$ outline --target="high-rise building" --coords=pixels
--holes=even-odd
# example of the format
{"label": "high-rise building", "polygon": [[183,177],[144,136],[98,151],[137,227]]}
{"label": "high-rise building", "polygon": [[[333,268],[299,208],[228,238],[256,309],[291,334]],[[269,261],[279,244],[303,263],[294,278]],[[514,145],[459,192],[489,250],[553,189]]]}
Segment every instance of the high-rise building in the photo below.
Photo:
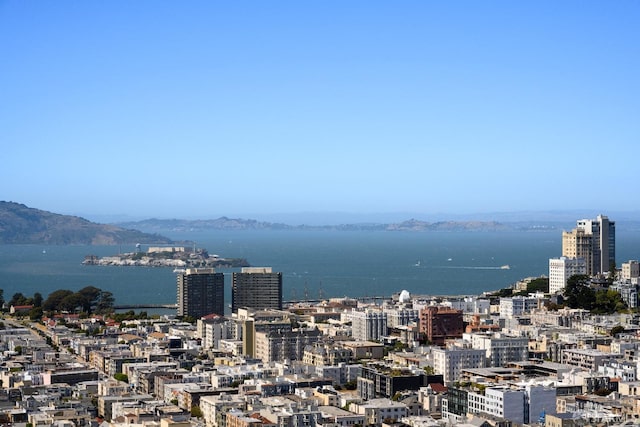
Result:
{"label": "high-rise building", "polygon": [[584,258],[573,258],[562,257],[558,258],[553,258],[549,260],[549,293],[554,294],[561,291],[566,287],[567,281],[572,275],[582,275],[587,274],[586,262]]}
{"label": "high-rise building", "polygon": [[213,268],[196,268],[192,269],[187,269],[178,273],[177,278],[177,316],[191,316],[197,318],[211,314],[224,315],[224,277],[223,273],[216,273]]}
{"label": "high-rise building", "polygon": [[274,309],[277,310],[282,310],[282,272],[272,272],[272,267],[245,267],[238,273],[233,273],[232,292],[232,312],[237,312],[238,308],[246,308],[256,310]]}
{"label": "high-rise building", "polygon": [[586,263],[586,274],[591,275],[600,274],[608,272],[612,264],[615,264],[615,221],[610,221],[605,215],[598,215],[596,219],[583,219],[577,221],[577,227],[571,231],[567,232],[563,232],[562,241],[562,256],[570,258],[584,258]]}

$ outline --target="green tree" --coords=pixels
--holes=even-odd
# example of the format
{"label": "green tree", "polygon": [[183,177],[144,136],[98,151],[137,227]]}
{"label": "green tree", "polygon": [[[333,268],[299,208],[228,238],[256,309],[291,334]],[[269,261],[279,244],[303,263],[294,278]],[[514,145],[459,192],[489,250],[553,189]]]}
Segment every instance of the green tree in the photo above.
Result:
{"label": "green tree", "polygon": [[68,296],[73,294],[73,292],[69,290],[57,290],[48,295],[47,299],[43,302],[42,307],[44,311],[51,311],[51,312],[60,310],[60,304],[64,298]]}
{"label": "green tree", "polygon": [[614,337],[619,334],[625,331],[625,330],[624,326],[620,325],[617,325],[610,330],[610,335]]}
{"label": "green tree", "polygon": [[125,374],[121,373],[118,373],[114,374],[114,379],[118,380],[119,381],[127,382],[128,384],[128,376]]}
{"label": "green tree", "polygon": [[80,298],[78,298],[82,303],[82,311],[87,313],[91,313],[92,309],[97,303],[99,297],[102,291],[100,289],[93,286],[88,286],[81,289],[77,292]]}
{"label": "green tree", "polygon": [[203,414],[200,407],[196,405],[193,405],[191,408],[191,416],[197,418],[202,418],[203,416]]}
{"label": "green tree", "polygon": [[611,314],[625,310],[627,307],[622,298],[619,292],[612,289],[604,289],[596,292],[595,295],[595,302],[592,311],[597,314]]}
{"label": "green tree", "polygon": [[9,306],[13,306],[26,305],[28,301],[28,300],[23,294],[18,292],[14,294],[12,298],[9,302]]}
{"label": "green tree", "polygon": [[34,306],[29,312],[29,316],[30,320],[34,321],[39,320],[41,319],[43,315],[43,311],[41,307]]}
{"label": "green tree", "polygon": [[101,291],[97,299],[96,304],[96,312],[100,313],[104,313],[112,311],[114,306],[115,300],[112,293],[107,291]]}
{"label": "green tree", "polygon": [[81,294],[77,293],[71,293],[62,299],[59,304],[59,309],[64,311],[73,312],[79,309],[82,310],[85,302],[85,298]]}
{"label": "green tree", "polygon": [[43,302],[43,297],[39,292],[35,292],[33,298],[33,303],[34,307],[41,307]]}
{"label": "green tree", "polygon": [[590,280],[588,275],[573,275],[567,280],[567,284],[564,291],[564,295],[566,299],[566,304],[571,308],[577,308],[590,310],[594,307],[595,301],[595,291],[590,286]]}

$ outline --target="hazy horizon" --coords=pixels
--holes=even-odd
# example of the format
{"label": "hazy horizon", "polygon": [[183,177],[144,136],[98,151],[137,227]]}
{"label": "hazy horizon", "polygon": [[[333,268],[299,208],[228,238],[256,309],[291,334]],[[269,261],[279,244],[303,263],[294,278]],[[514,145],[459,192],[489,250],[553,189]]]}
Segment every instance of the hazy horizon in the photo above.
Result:
{"label": "hazy horizon", "polygon": [[640,211],[640,198],[633,196],[637,183],[637,160],[640,156],[640,26],[640,2],[558,1],[487,2],[357,1],[243,3],[143,1],[36,3],[13,0],[0,2],[0,53],[5,61],[0,82],[0,139],[3,149],[0,197],[43,210],[86,217],[179,218],[243,217],[264,220],[306,213],[314,222],[324,217],[419,219],[511,212],[575,211],[590,216],[599,213]]}

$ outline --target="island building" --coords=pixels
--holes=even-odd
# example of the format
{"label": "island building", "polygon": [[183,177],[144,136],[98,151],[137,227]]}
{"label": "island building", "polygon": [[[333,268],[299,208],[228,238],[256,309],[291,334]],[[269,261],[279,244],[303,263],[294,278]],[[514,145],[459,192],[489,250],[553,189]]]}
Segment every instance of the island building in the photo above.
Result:
{"label": "island building", "polygon": [[194,268],[180,271],[177,275],[177,316],[191,316],[197,318],[212,314],[224,315],[224,277],[223,273],[216,273],[214,268]]}
{"label": "island building", "polygon": [[271,267],[244,267],[241,271],[233,273],[232,280],[232,312],[236,314],[239,308],[245,308],[253,310],[282,310],[282,272],[273,272]]}
{"label": "island building", "polygon": [[564,231],[562,235],[562,256],[569,258],[581,258],[585,259],[586,265],[586,274],[591,275],[602,274],[608,272],[611,265],[615,263],[615,222],[609,220],[607,216],[598,215],[596,219],[583,219],[577,221],[577,227],[570,231]]}
{"label": "island building", "polygon": [[566,287],[567,281],[572,275],[583,275],[587,274],[586,262],[584,258],[570,258],[562,256],[562,257],[549,259],[549,293],[554,294],[560,292]]}

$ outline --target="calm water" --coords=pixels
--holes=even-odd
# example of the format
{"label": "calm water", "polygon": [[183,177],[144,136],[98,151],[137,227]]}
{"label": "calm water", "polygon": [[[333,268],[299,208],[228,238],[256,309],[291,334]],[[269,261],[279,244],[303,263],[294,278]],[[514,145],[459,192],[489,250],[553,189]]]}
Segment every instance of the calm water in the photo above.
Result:
{"label": "calm water", "polygon": [[[226,231],[194,234],[163,233],[173,239],[189,239],[213,253],[228,257],[245,257],[253,266],[270,266],[284,274],[284,299],[295,299],[340,296],[387,296],[405,289],[415,294],[475,294],[504,287],[526,277],[548,274],[548,259],[561,254],[561,232],[438,232],[416,233],[386,232],[265,231]],[[0,245],[0,285],[7,300],[18,291],[29,297],[38,291],[45,297],[54,290],[63,289],[75,290],[90,285],[113,292],[117,304],[176,303],[176,275],[168,268],[82,266],[81,262],[87,253],[102,256],[135,250],[133,246],[66,246]],[[640,257],[640,231],[623,234],[618,231],[617,254],[618,263]],[[230,293],[230,273],[235,270],[220,270],[227,273],[227,300]],[[510,269],[500,269],[507,264]]]}

